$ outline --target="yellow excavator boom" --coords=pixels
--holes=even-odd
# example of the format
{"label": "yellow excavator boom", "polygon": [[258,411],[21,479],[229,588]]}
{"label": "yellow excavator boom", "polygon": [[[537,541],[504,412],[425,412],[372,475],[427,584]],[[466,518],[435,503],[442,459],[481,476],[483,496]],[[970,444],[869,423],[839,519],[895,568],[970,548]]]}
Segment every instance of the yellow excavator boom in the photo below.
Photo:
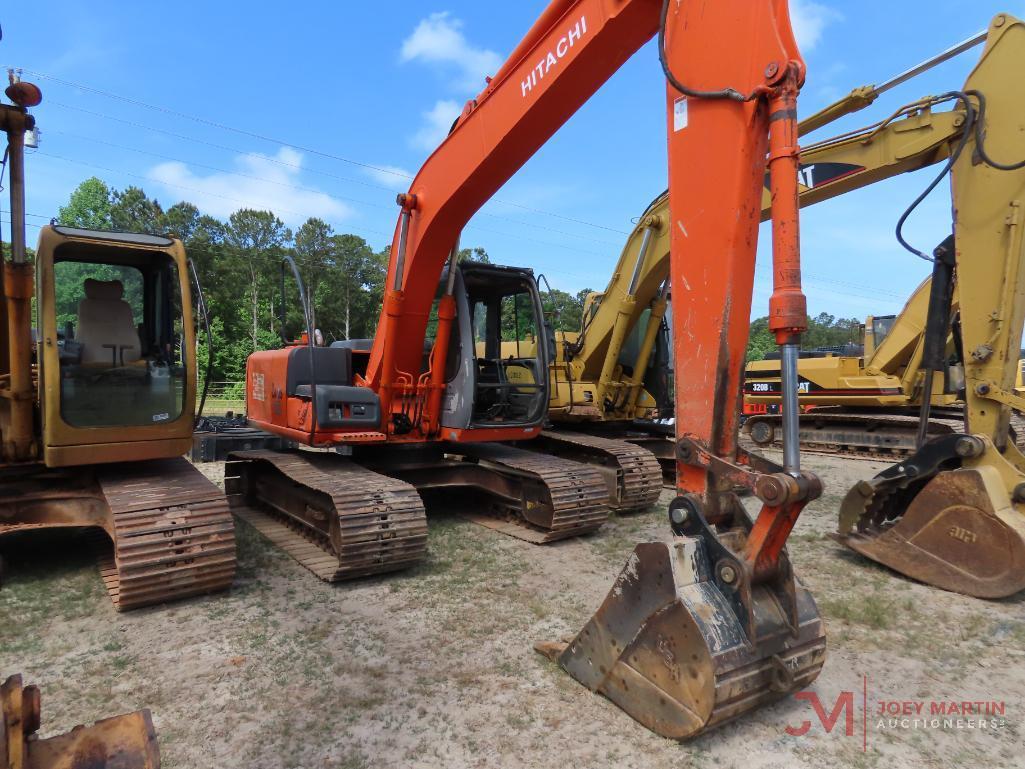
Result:
{"label": "yellow excavator boom", "polygon": [[[650,204],[627,240],[606,291],[591,296],[579,334],[556,332],[557,358],[552,367],[552,385],[549,410],[554,422],[629,420],[651,418],[659,405],[643,388],[644,368],[651,358],[668,296],[665,285],[669,270],[668,195],[663,193]],[[799,201],[803,208],[895,176],[948,160],[952,148],[961,137],[965,116],[962,108],[936,112],[928,99],[902,107],[887,122],[850,134],[809,145],[802,150]],[[634,333],[641,340],[633,359],[623,360],[624,343]],[[764,192],[762,218],[766,218],[771,203],[768,188]]]}
{"label": "yellow excavator boom", "polygon": [[[856,551],[914,579],[976,597],[1004,597],[1025,589],[1025,458],[1010,438],[1011,411],[1025,409],[1025,399],[1015,391],[1025,311],[1025,245],[1022,210],[1025,200],[1025,160],[1021,138],[1025,120],[1025,89],[1018,74],[1025,69],[1025,23],[1003,13],[992,21],[983,54],[961,91],[970,106],[966,119],[964,144],[950,170],[955,234],[934,251],[933,286],[948,281],[950,291],[934,291],[930,297],[923,368],[934,372],[955,304],[965,375],[965,431],[927,441],[909,458],[849,490],[841,508],[838,538]],[[921,416],[926,419],[931,405],[924,403]]]}

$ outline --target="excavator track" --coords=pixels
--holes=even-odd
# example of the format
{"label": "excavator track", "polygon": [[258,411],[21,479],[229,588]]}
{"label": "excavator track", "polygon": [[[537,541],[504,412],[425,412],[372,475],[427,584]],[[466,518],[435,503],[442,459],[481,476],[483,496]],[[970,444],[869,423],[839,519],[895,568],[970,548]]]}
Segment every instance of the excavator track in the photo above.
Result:
{"label": "excavator track", "polygon": [[228,588],[233,580],[236,561],[233,523],[224,493],[183,458],[102,467],[96,471],[96,479],[110,514],[108,531],[114,547],[105,546],[100,562],[101,576],[116,610],[122,611],[212,592]]}
{"label": "excavator track", "polygon": [[493,508],[499,517],[475,514],[465,516],[475,522],[526,541],[542,544],[590,533],[600,528],[609,517],[608,486],[600,471],[591,465],[502,444],[460,444],[458,453],[474,459],[482,467],[519,480],[522,485],[519,500],[497,497]]}
{"label": "excavator track", "polygon": [[1021,450],[1025,451],[1025,416],[1019,411],[1011,408],[1010,415],[1010,419],[1011,437],[1017,447]]}
{"label": "excavator track", "polygon": [[661,491],[662,479],[662,469],[656,457],[647,449],[626,441],[562,430],[546,430],[537,438],[524,444],[532,450],[596,466],[604,474],[609,490],[609,501],[612,511],[618,514],[628,514],[646,510],[657,502]]}
{"label": "excavator track", "polygon": [[417,564],[426,556],[427,524],[424,506],[416,489],[408,483],[375,472],[339,456],[308,452],[284,453],[262,450],[231,453],[228,458],[226,481],[232,512],[324,581],[333,582],[403,569]]}
{"label": "excavator track", "polygon": [[[801,450],[809,453],[832,454],[871,459],[899,459],[915,453],[919,417],[912,414],[861,414],[840,412],[830,413],[825,409],[817,409],[801,416],[799,433]],[[781,448],[782,427],[780,414],[751,415],[744,424],[744,433],[759,447]],[[963,419],[934,417],[929,420],[929,438],[960,432],[964,429]]]}

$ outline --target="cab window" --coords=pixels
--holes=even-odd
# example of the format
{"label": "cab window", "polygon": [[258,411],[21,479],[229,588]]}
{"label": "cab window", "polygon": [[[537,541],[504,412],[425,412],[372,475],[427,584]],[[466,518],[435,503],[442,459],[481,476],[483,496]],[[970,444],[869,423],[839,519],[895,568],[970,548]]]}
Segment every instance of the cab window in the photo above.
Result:
{"label": "cab window", "polygon": [[119,255],[117,264],[102,261],[102,255],[75,248],[66,254],[55,253],[54,286],[60,369],[60,410],[63,421],[72,427],[103,427],[152,425],[176,420],[182,413],[186,379],[185,353],[182,340],[183,320],[179,278],[175,262],[169,255],[150,251]]}

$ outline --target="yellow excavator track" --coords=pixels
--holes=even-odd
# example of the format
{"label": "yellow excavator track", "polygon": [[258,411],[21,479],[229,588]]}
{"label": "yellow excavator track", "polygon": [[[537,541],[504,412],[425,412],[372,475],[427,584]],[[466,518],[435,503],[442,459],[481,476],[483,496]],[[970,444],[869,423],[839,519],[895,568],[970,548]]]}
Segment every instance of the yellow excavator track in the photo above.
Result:
{"label": "yellow excavator track", "polygon": [[121,611],[227,589],[234,578],[236,561],[233,523],[224,493],[183,458],[105,467],[96,472],[98,485],[110,515],[108,529],[113,545],[101,561],[101,574],[108,592],[116,608]]}
{"label": "yellow excavator track", "polygon": [[89,529],[106,590],[118,612],[227,589],[233,581],[236,563],[234,527],[224,493],[186,460],[177,458],[61,470],[39,468],[9,476],[0,481],[0,537],[20,532],[53,529]]}

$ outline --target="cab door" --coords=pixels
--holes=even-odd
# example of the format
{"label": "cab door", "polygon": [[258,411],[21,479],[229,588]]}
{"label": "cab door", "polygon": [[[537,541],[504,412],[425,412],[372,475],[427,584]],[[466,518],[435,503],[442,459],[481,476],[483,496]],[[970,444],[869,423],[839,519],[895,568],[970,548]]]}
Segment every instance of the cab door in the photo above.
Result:
{"label": "cab door", "polygon": [[43,228],[37,250],[37,329],[44,461],[51,467],[181,456],[190,449],[195,406],[195,341],[185,254],[180,242],[170,237],[97,231],[57,226]]}

